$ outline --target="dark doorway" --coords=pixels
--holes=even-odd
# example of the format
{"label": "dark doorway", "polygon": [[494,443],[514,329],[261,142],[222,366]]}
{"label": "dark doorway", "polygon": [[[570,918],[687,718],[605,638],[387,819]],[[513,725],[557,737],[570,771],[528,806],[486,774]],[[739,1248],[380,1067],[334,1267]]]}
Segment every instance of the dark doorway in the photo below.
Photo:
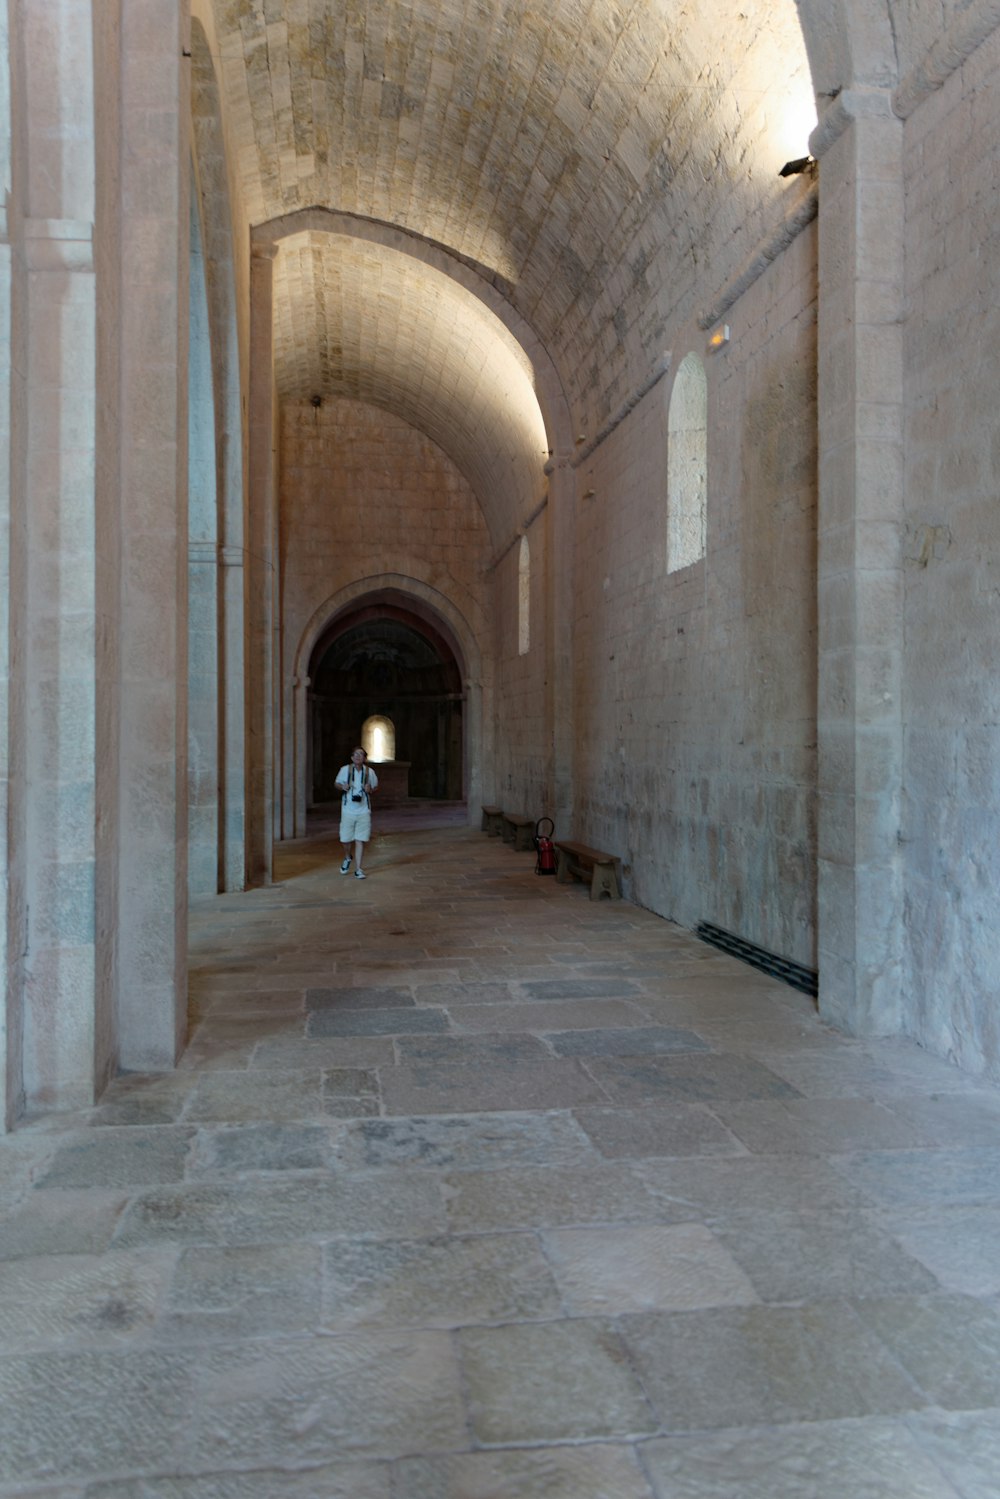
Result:
{"label": "dark doorway", "polygon": [[397,606],[371,606],[338,619],[317,643],[310,668],[311,687],[309,696],[312,805],[335,800],[335,777],[356,744],[364,744],[377,771],[379,763],[362,731],[370,719],[387,720],[395,734],[394,758],[380,774],[379,804],[409,798],[461,801],[463,794],[463,688],[461,668],[447,640],[425,621]]}

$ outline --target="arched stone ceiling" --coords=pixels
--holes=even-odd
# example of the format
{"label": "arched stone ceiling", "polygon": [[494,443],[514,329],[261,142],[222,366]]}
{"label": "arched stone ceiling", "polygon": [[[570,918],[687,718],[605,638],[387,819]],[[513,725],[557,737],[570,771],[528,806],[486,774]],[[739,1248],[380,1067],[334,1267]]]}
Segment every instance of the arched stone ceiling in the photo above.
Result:
{"label": "arched stone ceiling", "polygon": [[531,364],[508,329],[472,294],[443,273],[398,250],[336,234],[307,231],[282,240],[274,269],[274,327],[276,382],[280,396],[341,395],[385,407],[423,431],[449,454],[480,498],[494,541],[499,545],[545,488],[546,433],[533,385]]}
{"label": "arched stone ceiling", "polygon": [[384,614],[376,620],[353,625],[342,631],[325,649],[317,670],[349,672],[371,661],[384,662],[402,672],[439,667],[445,658],[424,633],[403,622]]}
{"label": "arched stone ceiling", "polygon": [[890,87],[897,79],[896,44],[897,22],[905,8],[939,12],[941,0],[796,0],[808,52],[814,88],[818,98],[827,101],[843,90],[858,86]]}
{"label": "arched stone ceiling", "polygon": [[[229,133],[243,203],[253,225],[316,204],[395,224],[447,246],[509,281],[516,308],[536,330],[558,365],[578,417],[598,421],[618,408],[661,353],[666,328],[694,314],[696,296],[707,299],[772,222],[780,195],[790,190],[775,175],[783,161],[806,151],[811,88],[795,0],[462,0],[214,0]],[[801,119],[789,136],[785,120],[798,110]]]}

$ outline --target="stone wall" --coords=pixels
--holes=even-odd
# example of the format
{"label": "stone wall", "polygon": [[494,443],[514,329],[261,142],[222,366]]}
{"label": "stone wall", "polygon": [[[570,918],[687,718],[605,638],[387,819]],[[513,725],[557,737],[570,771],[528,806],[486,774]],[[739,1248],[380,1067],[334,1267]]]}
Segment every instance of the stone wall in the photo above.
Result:
{"label": "stone wall", "polygon": [[906,129],[907,330],[906,335],[907,448],[905,533],[904,795],[901,840],[905,896],[905,1026],[917,1039],[970,1069],[1000,1076],[1000,951],[996,934],[996,905],[1000,876],[1000,692],[996,666],[1000,644],[1000,509],[996,500],[1000,454],[996,409],[1000,377],[1000,122],[996,110],[1000,36],[994,35],[909,119]]}
{"label": "stone wall", "polygon": [[932,5],[923,0],[889,0],[899,78],[904,80],[914,69],[927,69],[929,60],[935,58],[935,48],[945,52],[942,42],[950,49],[954,47],[957,39],[965,35],[976,41],[982,40],[996,24],[997,16],[995,0],[936,0]]}
{"label": "stone wall", "polygon": [[282,404],[280,482],[282,679],[287,689],[297,651],[311,621],[349,587],[359,597],[358,585],[371,578],[373,590],[388,576],[413,580],[422,601],[437,596],[463,619],[483,655],[490,655],[491,588],[486,571],[491,555],[483,514],[466,480],[435,444],[394,415],[357,401],[326,397],[318,409],[307,400]]}
{"label": "stone wall", "polygon": [[729,313],[733,341],[707,360],[709,395],[707,557],[672,574],[666,571],[666,432],[671,379],[688,349],[704,352],[704,336],[677,333],[669,373],[579,470],[580,503],[576,562],[575,701],[577,760],[575,836],[622,855],[628,888],[637,902],[691,927],[705,918],[808,965],[814,964],[815,844],[815,234],[804,232]]}

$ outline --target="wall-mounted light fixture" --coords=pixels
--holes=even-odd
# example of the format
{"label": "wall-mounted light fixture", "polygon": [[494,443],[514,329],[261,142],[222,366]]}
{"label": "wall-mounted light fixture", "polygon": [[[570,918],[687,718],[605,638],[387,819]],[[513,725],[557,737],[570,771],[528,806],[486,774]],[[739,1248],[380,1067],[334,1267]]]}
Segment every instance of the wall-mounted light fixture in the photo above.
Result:
{"label": "wall-mounted light fixture", "polygon": [[593,488],[589,488],[584,491],[582,497],[586,499],[592,498],[596,496],[596,492]]}
{"label": "wall-mounted light fixture", "polygon": [[731,336],[730,325],[724,324],[715,330],[710,336],[707,342],[707,352],[712,353],[717,352],[723,348],[730,342]]}
{"label": "wall-mounted light fixture", "polygon": [[783,165],[779,172],[779,176],[783,178],[810,172],[814,175],[818,163],[810,154],[803,157],[788,161]]}

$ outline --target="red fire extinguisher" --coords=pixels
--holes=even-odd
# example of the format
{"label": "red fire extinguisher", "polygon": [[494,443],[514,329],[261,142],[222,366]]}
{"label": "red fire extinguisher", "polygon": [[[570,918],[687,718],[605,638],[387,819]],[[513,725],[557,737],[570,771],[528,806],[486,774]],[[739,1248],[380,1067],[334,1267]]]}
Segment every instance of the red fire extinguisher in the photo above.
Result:
{"label": "red fire extinguisher", "polygon": [[[552,819],[543,817],[536,822],[533,842],[537,853],[535,873],[539,875],[555,875],[555,862],[554,845],[552,839],[554,832],[554,824]],[[544,834],[540,831],[543,823],[548,823],[548,834]]]}

